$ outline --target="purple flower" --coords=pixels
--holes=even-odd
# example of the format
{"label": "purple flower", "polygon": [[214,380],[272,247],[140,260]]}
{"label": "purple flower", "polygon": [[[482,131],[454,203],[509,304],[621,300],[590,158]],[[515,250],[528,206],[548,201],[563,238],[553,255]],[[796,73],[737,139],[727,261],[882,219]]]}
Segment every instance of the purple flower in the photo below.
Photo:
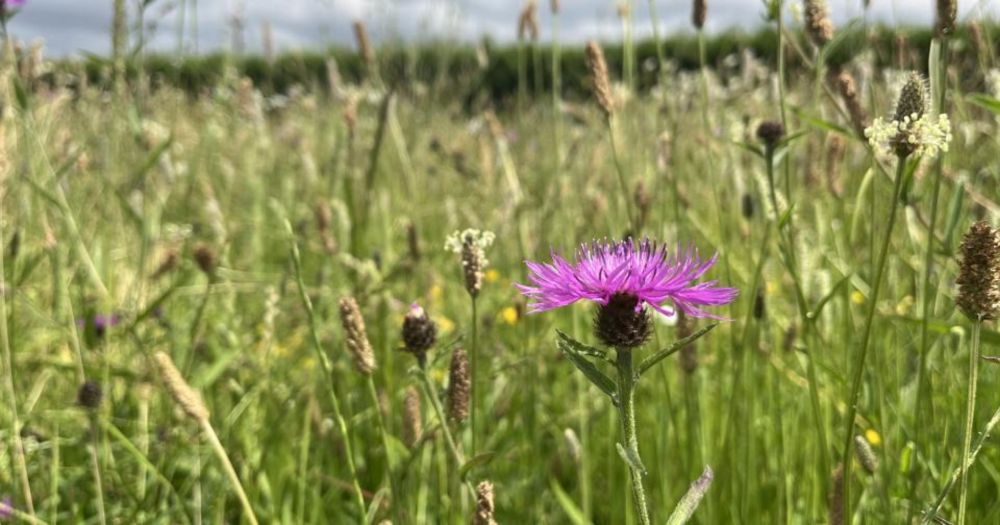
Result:
{"label": "purple flower", "polygon": [[[717,256],[704,260],[699,257],[697,251],[690,247],[683,253],[679,248],[672,256],[665,248],[645,239],[637,244],[630,239],[620,242],[593,242],[580,248],[575,263],[571,263],[553,252],[551,265],[527,261],[531,286],[518,284],[517,288],[532,301],[529,305],[531,313],[541,312],[569,305],[581,300],[589,300],[606,307],[615,299],[623,301],[640,313],[646,305],[665,315],[673,316],[678,308],[689,317],[721,318],[701,308],[724,305],[733,301],[739,292],[736,288],[717,287],[717,280],[695,283],[714,265]],[[665,307],[669,302],[674,308]]]}
{"label": "purple flower", "polygon": [[13,510],[12,501],[9,496],[4,496],[0,501],[0,519],[6,520],[11,518],[13,514]]}
{"label": "purple flower", "polygon": [[103,337],[109,329],[117,325],[121,322],[121,318],[117,314],[105,315],[96,314],[90,319],[78,319],[76,322],[78,328],[83,329],[87,328],[89,322],[90,326],[92,326],[95,334],[99,337]]}

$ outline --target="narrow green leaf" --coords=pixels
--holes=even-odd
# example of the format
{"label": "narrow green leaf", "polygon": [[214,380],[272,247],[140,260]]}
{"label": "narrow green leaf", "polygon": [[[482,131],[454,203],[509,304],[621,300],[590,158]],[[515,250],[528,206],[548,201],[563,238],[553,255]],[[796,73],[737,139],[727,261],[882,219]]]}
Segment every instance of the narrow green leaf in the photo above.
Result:
{"label": "narrow green leaf", "polygon": [[468,473],[473,469],[477,467],[486,465],[492,461],[496,454],[494,451],[487,451],[477,455],[474,457],[468,460],[460,467],[459,476],[461,479],[465,479]]}
{"label": "narrow green leaf", "polygon": [[617,405],[617,386],[615,382],[601,371],[582,354],[577,353],[576,346],[581,344],[561,333],[557,340],[557,346],[584,375],[596,386],[609,396]]}
{"label": "narrow green leaf", "polygon": [[590,523],[585,517],[582,511],[553,477],[550,482],[550,488],[555,495],[557,501],[572,524],[576,525],[589,525]]}
{"label": "narrow green leaf", "polygon": [[649,369],[661,361],[709,332],[718,326],[718,323],[713,323],[703,327],[694,333],[674,343],[668,347],[657,352],[643,360],[639,365],[636,373],[638,378]]}
{"label": "narrow green leaf", "polygon": [[667,521],[667,525],[682,525],[688,522],[696,510],[712,484],[714,474],[711,468],[706,466],[703,472],[699,478],[693,482],[686,494],[684,495]]}
{"label": "narrow green leaf", "polygon": [[793,107],[792,110],[800,120],[811,126],[820,130],[843,135],[849,137],[853,136],[851,130],[845,127],[809,114],[803,109],[799,107]]}
{"label": "narrow green leaf", "polygon": [[969,96],[969,101],[973,104],[989,111],[995,115],[1000,116],[1000,101],[990,96],[983,94],[973,94]]}
{"label": "narrow green leaf", "polygon": [[616,448],[619,454],[629,467],[632,470],[638,472],[644,477],[647,473],[647,472],[640,458],[635,450],[630,448],[626,448],[620,443],[616,443]]}
{"label": "narrow green leaf", "polygon": [[599,358],[603,360],[608,360],[608,356],[606,351],[582,343],[574,339],[558,329],[556,331],[558,336],[565,341],[565,343],[572,346],[574,352],[586,356]]}

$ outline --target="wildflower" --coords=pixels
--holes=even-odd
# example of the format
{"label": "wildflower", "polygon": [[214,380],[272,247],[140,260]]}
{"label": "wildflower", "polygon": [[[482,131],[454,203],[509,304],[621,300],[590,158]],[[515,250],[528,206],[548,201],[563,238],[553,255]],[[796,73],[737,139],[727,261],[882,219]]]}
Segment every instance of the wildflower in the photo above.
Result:
{"label": "wildflower", "polygon": [[876,152],[885,155],[892,153],[904,158],[914,154],[921,156],[934,156],[940,151],[946,152],[952,137],[950,121],[945,113],[933,118],[926,114],[927,102],[926,88],[923,79],[914,72],[906,80],[901,90],[893,119],[888,122],[879,117],[865,131],[865,135]]}
{"label": "wildflower", "polygon": [[1000,236],[997,231],[984,221],[972,225],[961,244],[962,259],[956,283],[959,289],[956,299],[957,306],[972,320],[996,319],[1000,306]]}
{"label": "wildflower", "polygon": [[461,232],[456,231],[446,239],[445,249],[461,255],[466,289],[471,296],[476,297],[481,289],[485,269],[489,263],[485,256],[485,249],[493,244],[495,236],[492,232],[473,229],[467,229]]}
{"label": "wildflower", "polygon": [[856,305],[861,305],[865,303],[865,295],[860,291],[856,290],[851,293],[850,299],[852,303]]}
{"label": "wildflower", "polygon": [[498,282],[500,278],[500,274],[497,270],[493,269],[488,269],[484,274],[484,279],[486,283],[491,284]]}
{"label": "wildflower", "polygon": [[[694,284],[715,264],[716,256],[703,261],[692,247],[671,257],[665,249],[648,240],[636,244],[631,239],[621,242],[595,242],[581,247],[575,264],[571,264],[557,254],[552,254],[552,264],[527,262],[532,286],[517,284],[518,289],[532,301],[529,306],[531,312],[541,312],[570,305],[583,299],[600,304],[595,322],[597,336],[609,346],[625,349],[637,347],[645,342],[652,331],[646,306],[667,316],[673,316],[678,310],[691,317],[720,318],[701,309],[702,306],[717,306],[731,303],[738,293],[736,289],[717,287],[715,281]],[[663,306],[669,300],[674,308]]]}
{"label": "wildflower", "polygon": [[0,501],[0,519],[4,520],[12,518],[13,513],[12,499],[9,496],[4,496]]}
{"label": "wildflower", "polygon": [[865,437],[870,444],[874,447],[880,446],[882,440],[880,434],[876,430],[872,429],[865,430]]}
{"label": "wildflower", "polygon": [[784,126],[780,122],[774,121],[763,121],[758,127],[756,131],[757,138],[761,140],[769,150],[773,150],[778,144],[785,134]]}
{"label": "wildflower", "polygon": [[341,323],[345,333],[346,344],[355,362],[355,366],[362,375],[370,375],[376,366],[373,352],[367,336],[364,320],[357,302],[353,297],[345,297],[340,300],[339,306]]}
{"label": "wildflower", "polygon": [[16,11],[22,7],[26,2],[26,0],[0,0],[0,18],[8,19],[14,15]]}
{"label": "wildflower", "polygon": [[516,325],[518,321],[520,316],[517,308],[511,306],[507,306],[501,310],[500,317],[504,323],[510,326]]}
{"label": "wildflower", "polygon": [[106,335],[110,328],[117,326],[121,321],[120,315],[114,314],[106,315],[96,314],[89,319],[79,319],[75,322],[78,328],[86,330],[88,334],[92,334],[98,339],[102,338]]}
{"label": "wildflower", "polygon": [[437,329],[436,324],[429,318],[423,308],[414,302],[404,319],[402,330],[402,336],[405,346],[405,351],[414,354],[421,365],[425,362],[427,351],[436,343]]}

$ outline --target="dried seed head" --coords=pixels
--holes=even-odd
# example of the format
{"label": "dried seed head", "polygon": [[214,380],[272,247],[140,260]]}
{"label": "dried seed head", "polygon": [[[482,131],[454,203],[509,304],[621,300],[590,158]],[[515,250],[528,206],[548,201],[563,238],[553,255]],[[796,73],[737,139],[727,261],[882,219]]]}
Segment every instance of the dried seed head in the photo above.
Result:
{"label": "dried seed head", "polygon": [[476,509],[473,521],[473,525],[497,525],[494,516],[495,507],[494,504],[494,485],[489,481],[483,481],[476,486]]}
{"label": "dried seed head", "polygon": [[1000,238],[997,231],[985,222],[979,222],[972,225],[962,241],[961,247],[962,259],[960,263],[959,275],[956,281],[959,289],[956,298],[956,305],[972,320],[996,319],[1000,305]]}
{"label": "dried seed head", "polygon": [[[682,370],[688,376],[692,375],[697,369],[699,365],[696,344],[696,342],[691,342],[683,347],[680,351],[679,363]],[[682,311],[678,310],[678,316],[676,328],[676,336],[677,340],[685,339],[693,334],[692,320],[687,317]]]}
{"label": "dried seed head", "polygon": [[741,195],[741,210],[742,214],[745,219],[749,220],[753,217],[755,208],[753,196],[750,193],[746,192]]}
{"label": "dried seed head", "polygon": [[874,474],[878,467],[878,460],[869,442],[863,436],[857,435],[854,440],[854,445],[855,455],[858,461],[867,473]]}
{"label": "dried seed head", "polygon": [[652,334],[652,323],[648,310],[640,306],[637,298],[633,295],[620,293],[612,296],[606,305],[599,305],[594,322],[595,335],[606,345],[619,350],[629,350],[639,347],[646,343]]}
{"label": "dried seed head", "polygon": [[11,236],[7,246],[7,255],[9,259],[14,260],[16,259],[20,252],[21,241],[21,237],[20,230],[15,230]]}
{"label": "dried seed head", "polygon": [[977,56],[980,57],[988,56],[989,49],[986,43],[981,25],[976,21],[974,20],[969,22],[968,27],[969,33]]}
{"label": "dried seed head", "polygon": [[807,33],[810,38],[816,46],[821,47],[832,41],[834,29],[830,19],[827,6],[825,0],[805,0],[804,20]]}
{"label": "dried seed head", "polygon": [[599,44],[594,41],[589,41],[586,46],[586,62],[591,75],[593,93],[598,104],[606,116],[610,117],[615,111],[615,103],[611,87],[608,70],[603,51]]}
{"label": "dried seed head", "polygon": [[374,66],[375,58],[374,52],[367,32],[366,27],[362,21],[355,21],[353,24],[353,29],[359,54],[361,56],[367,67],[371,68]]}
{"label": "dried seed head", "polygon": [[327,201],[319,201],[314,208],[314,218],[319,236],[325,251],[331,254],[336,253],[338,246],[331,229],[333,217],[331,209]]}
{"label": "dried seed head", "polygon": [[447,403],[448,416],[452,420],[459,422],[465,421],[469,415],[471,388],[467,353],[462,348],[458,348],[453,351],[449,372],[449,381]]}
{"label": "dried seed head", "polygon": [[518,40],[524,40],[526,36],[533,41],[537,41],[539,36],[539,28],[536,14],[537,8],[537,4],[535,0],[528,0],[521,12],[518,19]]}
{"label": "dried seed head", "polygon": [[838,90],[847,108],[851,123],[855,130],[860,136],[864,136],[864,132],[868,125],[868,116],[862,105],[857,91],[856,84],[853,78],[848,72],[842,71],[837,76],[835,82]]}
{"label": "dried seed head", "polygon": [[421,251],[418,231],[415,224],[412,221],[407,224],[406,229],[409,252],[410,259],[415,262],[420,260],[421,256]]}
{"label": "dried seed head", "polygon": [[843,482],[844,472],[842,464],[838,464],[831,474],[828,497],[828,521],[829,525],[844,525],[843,506]]}
{"label": "dried seed head", "polygon": [[694,0],[692,14],[692,22],[695,28],[699,30],[703,28],[706,21],[707,13],[707,0]]}
{"label": "dried seed head", "polygon": [[422,424],[421,403],[420,396],[417,390],[412,386],[407,388],[404,400],[403,421],[403,432],[402,436],[404,444],[411,449],[421,437],[423,429]]}
{"label": "dried seed head", "polygon": [[182,410],[195,421],[204,422],[209,419],[209,413],[200,396],[185,380],[174,364],[169,355],[161,351],[156,353],[154,357],[159,369],[160,374],[168,391]]}
{"label": "dried seed head", "polygon": [[171,249],[165,253],[162,260],[152,275],[153,278],[159,278],[173,271],[180,263],[180,256],[176,250]]}
{"label": "dried seed head", "polygon": [[77,394],[77,404],[82,407],[88,409],[93,410],[98,408],[103,398],[103,392],[100,386],[97,382],[90,380],[86,380],[79,388]]}
{"label": "dried seed head", "polygon": [[754,318],[758,320],[763,320],[766,315],[766,303],[764,294],[762,290],[758,290],[754,300],[753,313]]}
{"label": "dried seed head", "polygon": [[357,302],[353,297],[343,297],[339,303],[339,310],[341,322],[345,335],[345,342],[354,360],[357,370],[364,375],[370,375],[376,367],[374,354],[367,336],[364,320]]}
{"label": "dried seed head", "polygon": [[773,150],[778,144],[785,134],[784,126],[780,122],[774,121],[765,121],[758,125],[756,132],[757,138],[763,142],[766,147]]}
{"label": "dried seed head", "polygon": [[213,276],[217,268],[217,254],[208,244],[200,243],[194,247],[193,256],[196,263],[203,273],[209,276]]}
{"label": "dried seed head", "polygon": [[935,30],[938,37],[952,34],[955,30],[957,11],[957,0],[937,0],[937,8]]}
{"label": "dried seed head", "polygon": [[402,336],[405,346],[404,350],[414,355],[422,367],[426,359],[426,352],[436,343],[437,329],[436,324],[428,316],[422,307],[414,302],[404,319],[402,330]]}

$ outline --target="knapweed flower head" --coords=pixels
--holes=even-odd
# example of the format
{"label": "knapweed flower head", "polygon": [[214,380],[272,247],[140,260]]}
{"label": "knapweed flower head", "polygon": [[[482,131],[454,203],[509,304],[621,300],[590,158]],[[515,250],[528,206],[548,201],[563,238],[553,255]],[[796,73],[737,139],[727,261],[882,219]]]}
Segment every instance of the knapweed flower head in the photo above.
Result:
{"label": "knapweed flower head", "polygon": [[621,242],[595,242],[581,246],[574,264],[554,253],[550,264],[527,262],[530,285],[517,284],[518,289],[531,300],[528,307],[532,313],[556,309],[582,300],[591,301],[600,305],[595,322],[596,335],[606,344],[618,348],[633,348],[645,343],[651,332],[646,306],[664,315],[671,316],[680,311],[690,317],[721,318],[702,308],[729,304],[738,294],[737,289],[717,286],[717,281],[698,282],[715,263],[716,256],[703,260],[693,248],[673,253],[649,240],[638,242],[629,239]]}
{"label": "knapweed flower head", "polygon": [[481,289],[484,272],[489,263],[484,251],[494,243],[495,236],[492,232],[473,229],[467,229],[463,231],[456,231],[446,239],[445,249],[460,255],[462,263],[466,289],[471,296],[476,297]]}
{"label": "knapweed flower head", "polygon": [[913,73],[907,77],[901,88],[894,115],[891,122],[877,117],[869,128],[865,129],[865,135],[876,152],[881,155],[894,154],[901,157],[907,157],[913,154],[920,156],[933,156],[940,152],[947,152],[952,137],[950,120],[946,114],[941,114],[935,117],[927,113],[928,99],[925,82],[919,74]]}
{"label": "knapweed flower head", "polygon": [[4,520],[12,518],[13,513],[12,499],[9,496],[4,496],[0,501],[0,519]]}

